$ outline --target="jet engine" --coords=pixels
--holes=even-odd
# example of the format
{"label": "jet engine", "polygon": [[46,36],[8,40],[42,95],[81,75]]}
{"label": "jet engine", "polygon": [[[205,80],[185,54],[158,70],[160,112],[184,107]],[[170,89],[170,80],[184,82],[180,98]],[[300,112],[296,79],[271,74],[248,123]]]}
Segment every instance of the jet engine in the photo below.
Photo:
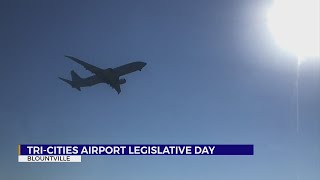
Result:
{"label": "jet engine", "polygon": [[119,84],[125,84],[126,83],[126,79],[120,79],[119,82]]}

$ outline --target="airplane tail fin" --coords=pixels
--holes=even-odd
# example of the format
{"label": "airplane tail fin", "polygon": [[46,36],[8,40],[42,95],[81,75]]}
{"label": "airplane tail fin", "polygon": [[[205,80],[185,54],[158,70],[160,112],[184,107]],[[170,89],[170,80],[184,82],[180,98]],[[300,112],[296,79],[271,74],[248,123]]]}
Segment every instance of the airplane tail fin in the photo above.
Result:
{"label": "airplane tail fin", "polygon": [[73,69],[71,72],[72,81],[75,81],[82,80],[82,79]]}
{"label": "airplane tail fin", "polygon": [[[76,84],[72,81],[59,77],[59,79],[67,83],[73,87],[71,88],[75,88],[80,91],[81,91],[80,87],[75,85]],[[72,77],[72,79],[73,79],[73,78]]]}

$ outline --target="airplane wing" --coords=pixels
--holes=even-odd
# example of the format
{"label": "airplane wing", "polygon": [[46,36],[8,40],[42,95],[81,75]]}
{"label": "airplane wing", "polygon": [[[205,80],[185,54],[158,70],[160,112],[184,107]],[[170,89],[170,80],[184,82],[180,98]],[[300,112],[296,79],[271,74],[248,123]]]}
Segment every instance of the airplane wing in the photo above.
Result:
{"label": "airplane wing", "polygon": [[103,69],[101,69],[93,65],[87,63],[74,57],[70,56],[64,56],[72,60],[81,65],[87,70],[88,70],[93,73],[96,74],[101,74],[103,71]]}
{"label": "airplane wing", "polygon": [[118,83],[114,84],[110,84],[110,86],[118,92],[119,95],[121,91],[121,89],[120,84]]}

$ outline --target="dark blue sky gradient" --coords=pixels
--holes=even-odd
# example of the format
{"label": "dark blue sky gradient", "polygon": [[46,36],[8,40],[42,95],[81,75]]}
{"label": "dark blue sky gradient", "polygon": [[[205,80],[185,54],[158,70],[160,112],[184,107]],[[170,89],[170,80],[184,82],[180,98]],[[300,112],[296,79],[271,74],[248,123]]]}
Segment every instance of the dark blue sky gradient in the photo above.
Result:
{"label": "dark blue sky gradient", "polygon": [[[248,180],[296,180],[296,168],[298,167],[301,180],[320,180],[320,61],[313,59],[302,64],[300,82],[300,104],[301,132],[297,136],[296,129],[295,89],[296,75],[296,58],[277,47],[267,28],[266,10],[271,4],[271,0],[139,0],[63,1],[5,0],[0,2],[0,57],[1,61],[0,72],[1,81],[0,98],[0,141],[1,145],[0,168],[0,179],[67,180],[71,179],[154,180],[173,179],[190,180],[199,179]],[[83,162],[74,164],[26,163],[17,163],[17,144],[50,143],[141,144],[168,144],[172,143],[185,144],[255,144],[255,155],[251,157],[245,156],[196,156],[192,157],[150,156],[97,156],[83,157]],[[107,85],[103,84],[77,91],[58,79],[58,76],[70,78],[70,70],[75,70],[81,77],[92,75],[79,65],[65,58],[64,55],[72,55],[102,68],[114,67],[136,60],[146,61],[148,65],[141,71],[126,76],[127,83],[122,86],[122,93],[119,95]]]}

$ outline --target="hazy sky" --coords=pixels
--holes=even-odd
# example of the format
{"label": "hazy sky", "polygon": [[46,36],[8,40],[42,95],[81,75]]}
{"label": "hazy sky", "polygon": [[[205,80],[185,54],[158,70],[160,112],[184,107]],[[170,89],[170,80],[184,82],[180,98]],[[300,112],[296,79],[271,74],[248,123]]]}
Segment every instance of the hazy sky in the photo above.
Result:
{"label": "hazy sky", "polygon": [[[2,0],[0,4],[0,57],[1,61],[0,72],[1,81],[0,96],[0,141],[1,145],[0,168],[0,179],[9,180],[27,179],[38,180],[102,179],[123,180],[150,180],[177,179],[181,180],[208,179],[239,180],[296,180],[296,168],[301,180],[320,180],[320,61],[314,60],[307,61],[301,65],[300,88],[300,108],[301,130],[298,136],[296,130],[296,98],[295,94],[296,70],[296,59],[276,46],[267,27],[266,10],[271,4],[270,0],[114,0],[89,1],[71,0],[66,1]],[[17,163],[17,145],[26,143],[130,144],[173,144],[255,144],[255,156],[89,156],[83,157],[82,163],[53,164],[47,163]],[[102,68],[114,67],[136,60],[146,61],[148,65],[141,71],[126,76],[127,83],[122,86],[122,93],[119,95],[107,85],[100,84],[90,88],[84,88],[80,93],[56,77],[70,78],[70,71],[75,70],[81,77],[92,75],[79,65],[65,58],[64,55],[72,55]]]}

